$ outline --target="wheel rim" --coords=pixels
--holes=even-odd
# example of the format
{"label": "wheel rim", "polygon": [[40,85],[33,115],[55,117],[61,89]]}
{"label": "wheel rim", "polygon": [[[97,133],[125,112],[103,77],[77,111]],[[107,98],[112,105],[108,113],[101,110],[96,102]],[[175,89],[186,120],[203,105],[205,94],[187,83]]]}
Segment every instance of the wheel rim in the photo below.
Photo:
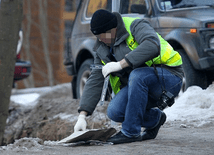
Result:
{"label": "wheel rim", "polygon": [[83,90],[87,80],[88,79],[91,72],[88,70],[87,70],[84,72],[83,73],[81,77],[80,84],[80,96],[82,96]]}

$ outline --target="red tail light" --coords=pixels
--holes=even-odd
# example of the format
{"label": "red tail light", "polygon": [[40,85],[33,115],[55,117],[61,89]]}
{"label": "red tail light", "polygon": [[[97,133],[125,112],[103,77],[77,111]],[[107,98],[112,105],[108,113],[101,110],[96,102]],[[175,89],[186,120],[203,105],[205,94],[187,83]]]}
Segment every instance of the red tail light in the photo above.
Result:
{"label": "red tail light", "polygon": [[20,53],[15,56],[17,57],[15,58],[20,59]]}
{"label": "red tail light", "polygon": [[25,73],[27,72],[27,68],[22,68],[22,72]]}
{"label": "red tail light", "polygon": [[22,67],[18,66],[17,67],[16,65],[14,74],[16,75],[20,75],[22,71]]}

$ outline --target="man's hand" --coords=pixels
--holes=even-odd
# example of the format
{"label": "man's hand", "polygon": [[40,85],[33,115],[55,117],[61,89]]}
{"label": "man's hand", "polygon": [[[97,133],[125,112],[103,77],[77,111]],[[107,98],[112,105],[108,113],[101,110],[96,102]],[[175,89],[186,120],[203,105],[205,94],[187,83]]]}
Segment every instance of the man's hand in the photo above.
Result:
{"label": "man's hand", "polygon": [[74,132],[81,131],[81,130],[84,131],[86,130],[87,123],[85,119],[86,117],[86,115],[82,114],[80,114],[76,123],[74,127]]}
{"label": "man's hand", "polygon": [[104,77],[104,78],[108,75],[113,72],[116,72],[122,70],[122,68],[120,62],[109,62],[111,63],[107,63],[102,69],[102,73]]}

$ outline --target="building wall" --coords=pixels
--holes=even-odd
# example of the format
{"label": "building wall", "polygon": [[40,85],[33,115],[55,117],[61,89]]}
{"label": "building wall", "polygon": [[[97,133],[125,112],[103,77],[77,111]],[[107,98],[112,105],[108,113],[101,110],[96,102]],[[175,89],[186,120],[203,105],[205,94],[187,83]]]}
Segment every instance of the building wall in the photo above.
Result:
{"label": "building wall", "polygon": [[[17,88],[34,87],[48,86],[50,83],[48,77],[48,68],[47,57],[44,52],[47,51],[51,61],[50,61],[53,71],[52,71],[54,79],[54,85],[61,83],[71,82],[71,77],[68,76],[65,69],[63,64],[64,50],[64,45],[66,40],[64,37],[65,28],[64,25],[65,21],[70,21],[72,22],[75,16],[75,6],[69,12],[65,11],[65,0],[23,0],[23,22],[22,27],[24,35],[24,39],[21,54],[22,59],[31,61],[32,65],[32,71],[30,77],[24,80],[17,82]],[[41,16],[44,20],[46,8],[47,5],[47,16],[46,20],[41,21]],[[47,31],[47,37],[44,37],[44,35]],[[39,3],[40,1],[42,5],[42,9]],[[45,30],[45,25],[47,25],[47,30]],[[45,45],[47,45],[47,49],[45,50]],[[48,45],[43,42],[47,41]],[[73,1],[74,6],[76,1]]]}

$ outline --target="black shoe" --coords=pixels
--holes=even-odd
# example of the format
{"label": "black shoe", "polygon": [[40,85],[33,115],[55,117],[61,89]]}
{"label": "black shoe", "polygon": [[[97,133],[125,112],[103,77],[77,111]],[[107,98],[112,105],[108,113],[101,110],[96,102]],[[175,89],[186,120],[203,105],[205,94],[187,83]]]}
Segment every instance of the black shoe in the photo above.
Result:
{"label": "black shoe", "polygon": [[141,136],[142,136],[142,140],[144,140],[155,139],[162,124],[163,125],[164,124],[166,120],[166,116],[164,112],[162,112],[160,120],[157,126],[152,129],[145,129]]}
{"label": "black shoe", "polygon": [[115,135],[107,140],[107,142],[111,142],[115,144],[129,143],[132,142],[138,141],[142,141],[141,135],[137,137],[134,137],[130,138],[126,136],[120,131],[121,132],[119,132]]}

